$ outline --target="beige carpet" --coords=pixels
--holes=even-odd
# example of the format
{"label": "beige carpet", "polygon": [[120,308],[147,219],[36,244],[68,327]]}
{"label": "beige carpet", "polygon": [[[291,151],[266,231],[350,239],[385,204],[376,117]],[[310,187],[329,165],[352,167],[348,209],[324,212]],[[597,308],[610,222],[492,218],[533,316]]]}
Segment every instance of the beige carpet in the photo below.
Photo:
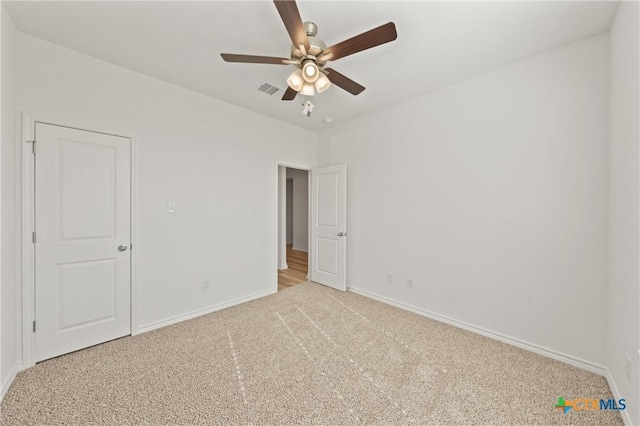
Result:
{"label": "beige carpet", "polygon": [[612,398],[604,378],[517,348],[350,293],[341,293],[316,284],[304,283],[268,297],[138,336],[121,339],[44,362],[19,374],[0,407],[1,425],[50,424],[324,424],[328,425],[375,424],[622,424],[621,414],[611,411],[563,413],[553,408],[559,397]]}

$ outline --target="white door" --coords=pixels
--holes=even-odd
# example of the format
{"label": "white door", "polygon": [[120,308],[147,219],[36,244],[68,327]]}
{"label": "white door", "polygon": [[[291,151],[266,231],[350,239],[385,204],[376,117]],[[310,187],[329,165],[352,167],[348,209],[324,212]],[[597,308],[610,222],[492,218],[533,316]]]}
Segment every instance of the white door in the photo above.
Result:
{"label": "white door", "polygon": [[130,334],[130,139],[122,137],[41,123],[35,124],[35,322],[35,362],[39,361]]}
{"label": "white door", "polygon": [[312,251],[313,259],[311,263],[311,280],[340,290],[346,291],[346,201],[346,164],[333,166],[312,170],[312,189],[311,235],[313,247]]}

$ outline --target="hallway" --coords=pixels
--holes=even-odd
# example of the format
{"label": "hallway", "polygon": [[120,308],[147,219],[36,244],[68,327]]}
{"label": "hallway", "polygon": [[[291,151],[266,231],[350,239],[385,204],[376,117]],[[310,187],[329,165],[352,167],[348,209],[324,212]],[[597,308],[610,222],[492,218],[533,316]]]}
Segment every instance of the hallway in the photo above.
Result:
{"label": "hallway", "polygon": [[288,269],[278,271],[278,291],[282,290],[307,281],[308,265],[308,253],[303,251],[294,250],[291,245],[287,245],[287,254],[286,258]]}

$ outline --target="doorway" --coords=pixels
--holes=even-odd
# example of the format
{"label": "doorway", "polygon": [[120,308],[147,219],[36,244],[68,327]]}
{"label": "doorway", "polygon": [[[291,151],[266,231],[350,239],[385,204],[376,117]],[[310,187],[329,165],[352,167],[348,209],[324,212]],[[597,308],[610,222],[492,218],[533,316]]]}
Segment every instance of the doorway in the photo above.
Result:
{"label": "doorway", "polygon": [[279,165],[279,228],[278,251],[279,255],[278,270],[278,292],[304,282],[308,281],[309,263],[309,171]]}

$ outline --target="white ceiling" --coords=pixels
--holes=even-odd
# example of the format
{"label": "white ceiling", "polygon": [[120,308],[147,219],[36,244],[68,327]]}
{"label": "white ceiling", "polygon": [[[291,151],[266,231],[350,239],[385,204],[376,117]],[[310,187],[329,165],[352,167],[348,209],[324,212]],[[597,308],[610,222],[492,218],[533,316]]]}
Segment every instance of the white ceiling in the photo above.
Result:
{"label": "white ceiling", "polygon": [[[281,102],[282,91],[270,96],[256,89],[265,82],[286,90],[286,80],[294,66],[225,63],[218,54],[222,52],[288,57],[291,42],[272,1],[132,1],[6,2],[18,30],[69,48],[310,130],[317,131],[481,74],[609,29],[618,4],[614,1],[579,1],[559,2],[539,1],[487,2],[311,1],[299,0],[298,5],[302,19],[314,21],[319,27],[318,37],[331,45],[389,21],[395,22],[398,34],[396,41],[329,63],[334,68],[367,88],[362,94],[354,96],[335,86],[312,99],[315,107],[311,118],[302,115],[301,96],[290,102]],[[323,123],[324,117],[333,117],[332,124]]]}

